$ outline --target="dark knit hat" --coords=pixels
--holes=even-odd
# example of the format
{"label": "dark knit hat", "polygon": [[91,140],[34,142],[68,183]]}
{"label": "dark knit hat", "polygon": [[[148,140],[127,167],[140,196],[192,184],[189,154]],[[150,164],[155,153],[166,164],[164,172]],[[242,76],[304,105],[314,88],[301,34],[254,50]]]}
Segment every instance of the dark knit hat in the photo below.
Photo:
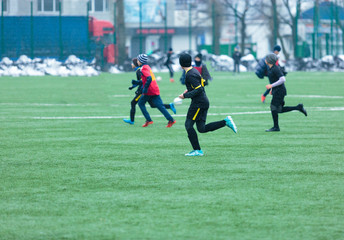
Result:
{"label": "dark knit hat", "polygon": [[169,48],[169,51],[173,51],[173,49],[171,48]]}
{"label": "dark knit hat", "polygon": [[137,58],[133,58],[132,61],[133,65],[136,67],[138,67]]}
{"label": "dark knit hat", "polygon": [[269,54],[265,57],[266,61],[270,64],[275,64],[277,62],[278,58],[276,54],[272,53],[270,54]]}
{"label": "dark knit hat", "polygon": [[280,52],[281,50],[281,46],[277,45],[276,45],[273,50],[273,51],[277,51]]}
{"label": "dark knit hat", "polygon": [[139,55],[138,55],[137,59],[140,63],[145,64],[146,64],[148,60],[148,56],[145,54],[141,54]]}
{"label": "dark knit hat", "polygon": [[190,67],[191,65],[192,59],[190,55],[186,53],[182,53],[179,58],[179,62],[182,67]]}
{"label": "dark knit hat", "polygon": [[200,58],[201,61],[202,59],[202,55],[203,54],[199,53],[194,57],[196,58]]}

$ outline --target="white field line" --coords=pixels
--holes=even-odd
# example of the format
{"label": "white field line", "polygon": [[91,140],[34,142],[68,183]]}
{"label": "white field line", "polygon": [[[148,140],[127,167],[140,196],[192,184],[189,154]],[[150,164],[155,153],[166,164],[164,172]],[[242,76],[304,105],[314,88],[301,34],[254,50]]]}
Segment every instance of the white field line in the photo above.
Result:
{"label": "white field line", "polygon": [[109,97],[133,97],[136,95],[132,95],[126,94],[128,95],[112,95]]}
{"label": "white field line", "polygon": [[[332,96],[316,95],[289,95],[289,94],[285,97],[300,98],[315,98],[332,99],[344,99],[344,96]],[[252,97],[252,96],[256,97],[260,96],[259,97],[262,95],[248,95],[246,96]],[[226,95],[229,96],[231,95]]]}
{"label": "white field line", "polygon": [[287,97],[290,96],[288,97],[293,97],[308,98],[319,98],[334,99],[343,99],[344,97],[344,96],[330,96],[314,95],[287,95]]}
{"label": "white field line", "polygon": [[[79,104],[71,103],[62,104],[44,103],[0,103],[0,106],[10,106],[29,107],[27,106],[36,107],[79,107],[98,106],[105,106],[116,107],[121,106],[118,104],[109,104],[111,105],[92,103],[83,103]],[[213,106],[212,104],[211,108],[222,108],[249,109],[260,109],[263,107],[247,106]],[[190,106],[186,105],[177,105],[177,107],[184,107],[186,108]]]}
{"label": "white field line", "polygon": [[85,106],[100,106],[100,104],[93,103],[75,104],[58,104],[40,103],[0,103],[0,106],[33,106],[42,107],[68,107]]}
{"label": "white field line", "polygon": [[[48,120],[63,120],[82,119],[117,119],[128,118],[128,116],[73,116],[71,117],[61,116],[59,117],[32,117],[29,119]],[[264,114],[268,114],[271,112],[269,111],[256,111],[252,112],[245,112],[225,113],[208,113],[208,116],[218,116],[237,115],[245,115]],[[310,107],[305,109],[314,109],[314,111],[344,111],[344,107]],[[151,115],[151,117],[157,118],[161,118],[165,116],[161,115]],[[187,115],[183,114],[179,114],[181,115],[173,115],[173,117],[184,117]],[[143,118],[142,114],[135,117],[138,118]]]}
{"label": "white field line", "polygon": [[[213,109],[219,108],[223,108],[238,109],[260,109],[264,108],[264,107],[263,103],[262,106],[254,107],[256,106],[215,106],[211,105],[210,108],[215,108]],[[265,105],[268,106],[270,105]],[[179,106],[178,104],[177,106]],[[189,107],[188,105],[187,107]]]}
{"label": "white field line", "polygon": [[58,104],[40,103],[0,103],[0,106],[4,106],[27,107],[81,107],[104,106],[117,107],[121,105],[117,104],[113,104],[109,105],[103,104],[105,105],[95,103],[91,103],[75,104]]}
{"label": "white field line", "polygon": [[[119,119],[128,118],[128,116],[85,116],[83,117],[33,117],[30,119],[50,120],[59,120],[78,119]],[[234,115],[257,114],[261,114],[270,113],[270,111],[260,111],[258,112],[248,112],[228,113],[208,113],[208,116],[221,116]],[[162,118],[165,116],[161,115],[149,115],[153,118]],[[174,117],[186,117],[186,114],[178,114],[176,115],[171,115]],[[137,118],[142,118],[145,116],[139,115],[138,115],[134,117]]]}

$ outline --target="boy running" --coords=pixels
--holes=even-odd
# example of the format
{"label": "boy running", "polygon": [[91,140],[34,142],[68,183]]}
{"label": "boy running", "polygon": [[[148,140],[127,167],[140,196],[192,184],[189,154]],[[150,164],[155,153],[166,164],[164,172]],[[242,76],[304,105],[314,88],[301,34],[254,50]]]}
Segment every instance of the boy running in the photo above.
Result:
{"label": "boy running", "polygon": [[307,116],[307,113],[302,104],[298,104],[297,106],[284,106],[285,102],[284,103],[284,98],[287,94],[284,82],[286,81],[285,77],[282,72],[280,68],[276,66],[276,62],[279,58],[273,53],[265,56],[265,62],[268,67],[268,76],[270,84],[266,85],[266,89],[272,89],[272,98],[270,106],[272,116],[274,124],[274,126],[265,132],[273,132],[280,131],[278,120],[278,114],[287,112],[297,110]]}
{"label": "boy running", "polygon": [[142,95],[139,100],[138,104],[143,114],[147,121],[141,127],[146,127],[149,125],[154,124],[146,108],[145,103],[148,101],[154,104],[165,117],[169,121],[166,127],[170,128],[171,126],[177,122],[173,118],[168,112],[162,102],[160,95],[160,91],[157,82],[153,73],[149,65],[147,65],[148,58],[146,54],[141,54],[137,56],[138,61],[138,65],[141,66],[142,80],[142,87],[143,85]]}
{"label": "boy running", "polygon": [[[137,60],[137,58],[133,58],[135,59],[132,59],[132,68],[134,68],[136,72],[136,76],[137,80],[132,80],[132,86],[128,89],[131,90],[136,87],[138,87],[138,88],[135,92],[135,97],[132,99],[131,104],[130,115],[130,119],[123,119],[123,121],[129,124],[133,125],[134,123],[135,116],[136,110],[136,105],[141,97],[142,95],[142,89],[143,89],[142,85],[141,76],[142,76],[141,69],[138,65]],[[173,102],[169,104],[162,104],[164,105],[166,109],[171,109],[175,115],[176,113],[176,109]],[[152,101],[148,101],[148,102],[152,108],[156,108],[156,107]]]}
{"label": "boy running", "polygon": [[205,125],[208,110],[209,108],[209,101],[207,97],[205,92],[204,87],[200,73],[196,69],[191,66],[191,56],[185,53],[180,55],[179,62],[181,66],[186,72],[185,77],[185,83],[187,90],[182,94],[178,97],[182,99],[187,98],[192,98],[190,106],[188,110],[186,119],[185,123],[185,127],[188,134],[188,137],[193,149],[190,153],[185,154],[185,156],[203,156],[204,154],[201,148],[199,143],[197,134],[193,126],[196,122],[197,130],[201,133],[205,133],[210,131],[214,131],[227,125],[230,128],[236,133],[237,129],[235,124],[230,115],[223,120],[206,124]]}

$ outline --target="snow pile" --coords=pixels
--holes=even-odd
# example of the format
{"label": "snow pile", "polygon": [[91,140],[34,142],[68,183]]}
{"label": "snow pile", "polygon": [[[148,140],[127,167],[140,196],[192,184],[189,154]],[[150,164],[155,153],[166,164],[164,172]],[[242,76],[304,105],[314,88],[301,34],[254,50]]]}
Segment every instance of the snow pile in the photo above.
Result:
{"label": "snow pile", "polygon": [[30,59],[25,55],[21,55],[15,62],[6,57],[3,58],[0,62],[0,76],[11,76],[15,77],[24,76],[42,76],[46,75],[67,77],[68,76],[96,76],[100,74],[100,72],[96,70],[94,62],[89,63],[85,61],[78,58],[74,55],[69,56],[64,62],[57,61],[57,60],[52,58],[42,59],[38,58]]}
{"label": "snow pile", "polygon": [[289,71],[336,71],[334,72],[344,71],[344,55],[340,55],[336,56],[326,55],[320,59],[304,58],[293,60],[289,60],[286,64],[286,70]]}
{"label": "snow pile", "polygon": [[[241,58],[241,64],[246,67],[247,71],[254,71],[256,67],[256,66],[258,63],[255,58],[252,54],[249,54]],[[240,70],[241,72],[241,67]]]}

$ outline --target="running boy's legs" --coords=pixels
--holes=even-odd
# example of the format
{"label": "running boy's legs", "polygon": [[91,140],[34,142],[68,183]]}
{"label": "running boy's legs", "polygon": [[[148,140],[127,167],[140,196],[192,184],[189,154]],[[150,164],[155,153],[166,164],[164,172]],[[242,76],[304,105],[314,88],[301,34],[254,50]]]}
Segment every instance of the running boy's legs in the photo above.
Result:
{"label": "running boy's legs", "polygon": [[173,117],[169,114],[164,105],[161,99],[160,95],[155,95],[157,96],[151,96],[150,101],[165,117],[168,121],[174,121]]}
{"label": "running boy's legs", "polygon": [[[152,109],[153,108],[157,108],[157,107],[153,102],[151,98],[148,102]],[[170,109],[171,108],[170,104],[163,104],[163,105],[166,109]]]}
{"label": "running boy's legs", "polygon": [[196,121],[197,129],[200,133],[205,133],[210,131],[214,131],[225,126],[226,126],[226,124],[225,120],[218,121],[209,123],[210,124],[205,124],[206,121],[208,108],[200,108],[190,107],[187,116],[185,123],[185,127],[188,134],[188,137],[191,144],[194,150],[201,150],[199,143],[197,134],[193,126]]}
{"label": "running boy's legs", "polygon": [[277,129],[279,129],[278,117],[278,113],[281,113],[282,111],[282,109],[285,103],[284,100],[284,95],[280,94],[276,94],[274,95],[273,95],[270,106],[272,116],[274,125],[273,127]]}
{"label": "running boy's legs", "polygon": [[284,95],[273,95],[273,96],[270,107],[273,120],[274,124],[274,128],[275,128],[279,129],[278,116],[279,113],[283,113],[288,112],[295,110],[297,110],[301,112],[306,116],[307,116],[307,113],[302,104],[298,104],[297,106],[284,106],[285,104],[284,99]]}
{"label": "running boy's legs", "polygon": [[197,130],[201,133],[205,133],[210,131],[214,131],[225,126],[226,126],[226,121],[224,120],[213,122],[207,124],[206,125],[204,120],[198,120],[200,121],[196,121]]}
{"label": "running boy's legs", "polygon": [[195,122],[191,119],[189,119],[187,118],[185,122],[185,126],[188,136],[190,142],[193,148],[193,150],[201,150],[199,143],[197,134],[193,126]]}
{"label": "running boy's legs", "polygon": [[141,94],[136,94],[136,95],[131,102],[130,116],[130,120],[133,122],[134,122],[136,110],[136,105],[138,102],[141,96]]}
{"label": "running boy's legs", "polygon": [[151,122],[152,120],[146,108],[145,103],[153,96],[142,95],[139,100],[138,103],[139,106],[143,114],[146,119],[146,121]]}

